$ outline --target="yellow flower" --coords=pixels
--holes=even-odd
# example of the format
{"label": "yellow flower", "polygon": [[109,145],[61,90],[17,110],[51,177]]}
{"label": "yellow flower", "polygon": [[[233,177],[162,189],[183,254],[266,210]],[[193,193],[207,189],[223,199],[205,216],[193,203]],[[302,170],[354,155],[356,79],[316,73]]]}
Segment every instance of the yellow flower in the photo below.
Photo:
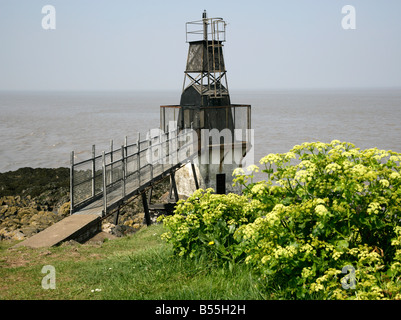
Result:
{"label": "yellow flower", "polygon": [[268,154],[268,155],[264,157],[259,161],[261,165],[262,164],[272,164],[281,160],[281,158],[279,154]]}
{"label": "yellow flower", "polygon": [[211,241],[207,244],[210,245],[214,245],[214,241]]}
{"label": "yellow flower", "polygon": [[379,181],[380,183],[384,188],[389,187],[389,181],[385,179],[383,179]]}
{"label": "yellow flower", "polygon": [[255,165],[251,165],[247,167],[247,171],[252,172],[259,172],[259,167]]}
{"label": "yellow flower", "polygon": [[335,260],[338,260],[341,256],[343,253],[344,252],[335,251],[333,254],[332,258]]}
{"label": "yellow flower", "polygon": [[302,278],[306,278],[305,279],[309,277],[314,275],[314,273],[311,269],[310,267],[307,267],[303,268],[303,269],[301,273]]}
{"label": "yellow flower", "polygon": [[290,151],[290,152],[285,153],[284,155],[284,159],[287,160],[296,159],[296,157],[295,153]]}
{"label": "yellow flower", "polygon": [[370,203],[367,209],[367,213],[370,214],[372,213],[377,214],[379,213],[380,205],[380,204],[376,202],[371,202],[373,203]]}
{"label": "yellow flower", "polygon": [[332,163],[328,164],[325,168],[325,172],[330,174],[335,172],[337,170],[341,170],[341,166],[336,163]]}
{"label": "yellow flower", "polygon": [[234,169],[232,176],[233,174],[233,176],[236,175],[244,175],[245,173],[243,169],[241,168],[238,168]]}
{"label": "yellow flower", "polygon": [[323,204],[318,204],[315,208],[315,213],[320,216],[324,216],[328,214],[328,210],[326,208]]}
{"label": "yellow flower", "polygon": [[263,193],[266,189],[266,185],[263,183],[258,183],[254,185],[251,190],[253,192],[251,193],[258,194],[263,194]]}

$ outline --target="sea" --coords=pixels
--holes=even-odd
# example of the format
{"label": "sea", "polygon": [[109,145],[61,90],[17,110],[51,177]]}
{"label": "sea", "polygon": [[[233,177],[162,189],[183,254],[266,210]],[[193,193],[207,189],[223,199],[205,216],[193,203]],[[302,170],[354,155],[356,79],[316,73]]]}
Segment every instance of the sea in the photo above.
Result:
{"label": "sea", "polygon": [[[0,91],[0,172],[13,171],[23,167],[44,168],[69,167],[71,150],[75,152],[76,162],[89,158],[92,150],[92,145],[96,145],[96,153],[110,149],[110,141],[115,146],[122,146],[126,138],[129,143],[134,143],[139,135],[144,136],[149,130],[160,127],[160,105],[179,105],[180,91],[116,92],[12,92]],[[251,105],[251,126],[254,131],[254,141],[253,156],[255,165],[264,156],[270,153],[281,153],[289,151],[294,145],[314,141],[329,142],[335,139],[353,143],[357,147],[362,149],[375,147],[386,150],[401,152],[401,88],[368,88],[364,89],[271,90],[245,91],[230,90],[231,103]]]}

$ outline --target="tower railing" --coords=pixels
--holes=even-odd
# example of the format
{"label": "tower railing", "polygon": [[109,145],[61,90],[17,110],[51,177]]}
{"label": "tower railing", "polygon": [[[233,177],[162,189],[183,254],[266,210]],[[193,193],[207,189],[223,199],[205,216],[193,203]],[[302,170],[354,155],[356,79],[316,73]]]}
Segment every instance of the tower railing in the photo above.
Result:
{"label": "tower railing", "polygon": [[[226,106],[214,106],[187,108],[183,108],[179,105],[166,105],[160,106],[160,128],[165,132],[167,132],[169,127],[169,123],[176,122],[179,127],[184,128],[191,128],[195,129],[202,128],[208,129],[205,123],[205,114],[220,110],[224,110],[225,118],[219,119],[221,123],[221,128],[231,128],[239,130],[251,130],[251,105],[235,104],[231,104]],[[229,119],[233,119],[232,127],[230,124],[229,126]],[[178,119],[181,111],[183,114],[182,119]],[[183,121],[180,125],[179,121]]]}
{"label": "tower railing", "polygon": [[[186,42],[205,40],[205,31],[206,31],[207,39],[210,40],[225,42],[226,40],[226,22],[221,18],[207,18],[195,21],[187,22],[186,25]],[[206,24],[206,29],[204,27]]]}

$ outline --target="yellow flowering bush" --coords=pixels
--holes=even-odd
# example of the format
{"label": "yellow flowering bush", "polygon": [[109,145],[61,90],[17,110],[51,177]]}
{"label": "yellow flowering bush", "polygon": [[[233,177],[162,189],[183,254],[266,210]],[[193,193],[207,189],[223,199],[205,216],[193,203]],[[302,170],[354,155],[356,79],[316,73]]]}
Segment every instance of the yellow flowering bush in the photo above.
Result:
{"label": "yellow flowering bush", "polygon": [[161,236],[165,241],[172,243],[176,253],[180,255],[186,255],[190,257],[198,257],[203,255],[208,257],[232,261],[237,259],[244,254],[233,235],[239,226],[254,221],[258,211],[258,203],[254,201],[250,201],[247,197],[234,194],[223,195],[215,194],[213,189],[199,189],[192,194],[187,200],[180,200],[177,205],[173,216],[163,216],[159,217],[159,221],[163,221],[164,226],[169,230]]}
{"label": "yellow flowering bush", "polygon": [[[179,255],[212,257],[220,261],[243,261],[253,267],[260,275],[266,290],[273,286],[281,292],[280,298],[316,299],[401,299],[401,154],[376,148],[361,150],[350,143],[335,140],[330,143],[315,142],[299,144],[287,153],[267,155],[260,160],[260,166],[252,165],[246,171],[238,168],[234,172],[234,183],[243,186],[243,195],[216,195],[213,190],[197,190],[187,201],[180,201],[176,208],[175,215],[162,218],[168,231],[162,236],[172,244]],[[254,172],[266,173],[268,179],[253,183]]]}
{"label": "yellow flowering bush", "polygon": [[[328,144],[318,142],[314,143],[306,143],[296,146],[287,154],[268,155],[260,160],[261,170],[269,176],[267,181],[244,185],[244,194],[265,204],[267,209],[274,203],[273,208],[252,222],[239,228],[234,236],[242,245],[247,254],[246,262],[252,265],[267,279],[281,287],[285,286],[290,297],[302,298],[313,297],[325,299],[399,299],[401,290],[401,249],[401,190],[400,167],[401,155],[394,152],[374,149],[360,150],[350,143],[334,141]],[[352,275],[342,272],[343,266],[352,266],[354,271]],[[240,183],[248,179],[238,176],[234,183]],[[262,184],[267,191],[260,194],[258,184]],[[350,286],[347,282],[351,277],[356,286]],[[268,196],[274,194],[274,199]]]}

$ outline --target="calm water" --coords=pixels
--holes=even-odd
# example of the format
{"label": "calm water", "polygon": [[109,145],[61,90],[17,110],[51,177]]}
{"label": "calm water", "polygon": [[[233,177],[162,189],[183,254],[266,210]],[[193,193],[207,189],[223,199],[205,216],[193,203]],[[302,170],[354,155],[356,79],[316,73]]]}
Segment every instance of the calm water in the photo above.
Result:
{"label": "calm water", "polygon": [[[137,132],[145,134],[147,130],[159,127],[159,105],[179,104],[180,92],[142,92],[64,93],[0,92],[0,172],[4,172],[22,167],[52,167],[69,166],[70,151],[75,150],[79,161],[90,156],[91,147],[94,143],[99,153],[109,148],[110,140],[114,139],[114,146],[123,145],[125,135],[131,143],[137,140]],[[231,92],[232,103],[252,105],[252,126],[255,136],[255,162],[268,153],[286,152],[295,145],[307,141],[316,141],[329,142],[334,139],[351,142],[361,148],[377,147],[383,149],[401,152],[401,89],[371,89],[367,90],[286,91]]]}

